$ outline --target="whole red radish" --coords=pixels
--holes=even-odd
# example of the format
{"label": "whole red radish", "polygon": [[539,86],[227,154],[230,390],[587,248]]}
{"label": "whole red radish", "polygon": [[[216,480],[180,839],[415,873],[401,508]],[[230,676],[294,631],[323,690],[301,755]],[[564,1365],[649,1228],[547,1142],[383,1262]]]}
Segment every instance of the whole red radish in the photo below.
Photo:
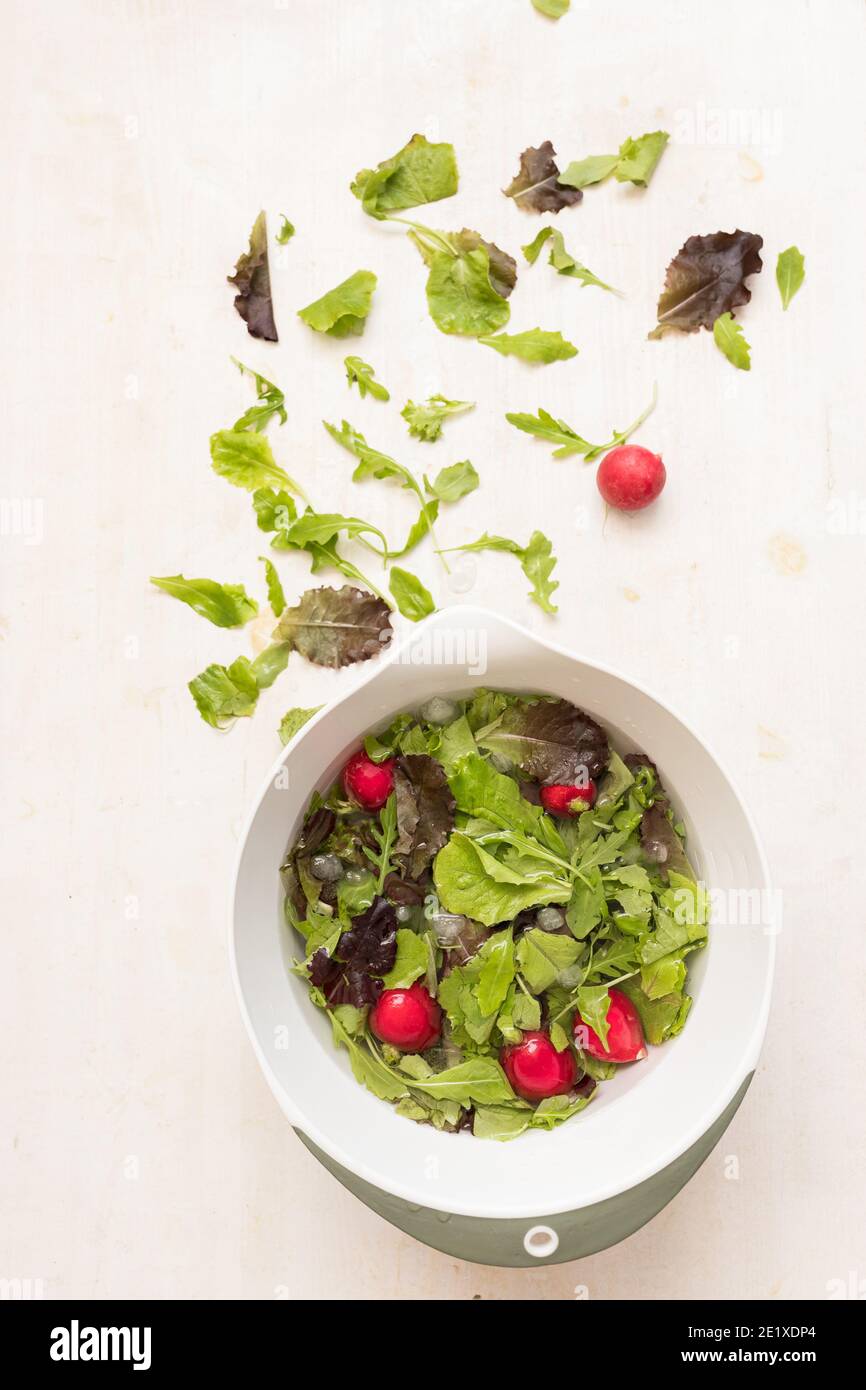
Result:
{"label": "whole red radish", "polygon": [[558,1053],[546,1032],[526,1031],[520,1043],[505,1045],[500,1052],[500,1061],[514,1092],[529,1100],[540,1100],[548,1097],[567,1093],[575,1084],[577,1077],[577,1066],[573,1055],[568,1049]]}
{"label": "whole red radish", "polygon": [[611,450],[606,454],[598,468],[596,476],[598,489],[606,502],[613,508],[629,512],[643,509],[656,499],[664,488],[666,477],[666,471],[661,457],[639,445],[621,445]]}
{"label": "whole red radish", "polygon": [[369,1025],[373,1033],[383,1042],[409,1052],[423,1051],[437,1041],[441,1032],[441,1009],[426,989],[417,982],[408,988],[387,989],[380,996],[369,1014]]}
{"label": "whole red radish", "polygon": [[551,814],[560,818],[572,818],[594,803],[597,791],[595,784],[590,778],[585,786],[562,784],[554,784],[540,787],[539,795],[542,806]]}
{"label": "whole red radish", "polygon": [[344,768],[343,781],[347,796],[366,810],[378,810],[384,805],[393,790],[394,782],[394,758],[378,763],[373,762],[363,749],[352,755]]}
{"label": "whole red radish", "polygon": [[621,991],[613,987],[609,989],[610,1002],[607,1017],[608,1026],[607,1049],[603,1044],[597,1033],[575,1013],[573,1028],[575,1040],[579,1048],[597,1059],[617,1063],[624,1063],[642,1059],[647,1055],[643,1031],[637,1010],[629,998]]}

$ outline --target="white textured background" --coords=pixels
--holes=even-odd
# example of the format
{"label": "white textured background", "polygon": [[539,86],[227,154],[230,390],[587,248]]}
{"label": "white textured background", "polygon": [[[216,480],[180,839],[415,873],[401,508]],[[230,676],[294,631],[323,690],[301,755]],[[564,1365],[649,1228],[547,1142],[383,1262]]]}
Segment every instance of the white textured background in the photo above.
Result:
{"label": "white textured background", "polygon": [[[3,163],[2,496],[42,503],[42,533],[3,519],[2,603],[5,908],[2,935],[2,1277],[42,1279],[45,1296],[570,1298],[579,1284],[593,1297],[824,1297],[864,1275],[863,938],[862,622],[866,511],[863,453],[864,12],[860,0],[573,1],[571,14],[551,25],[524,0],[126,0],[4,0]],[[470,456],[484,486],[442,520],[442,536],[468,541],[486,527],[523,540],[535,525],[549,531],[560,558],[560,617],[550,621],[526,601],[524,579],[508,557],[480,556],[472,597],[646,681],[683,711],[734,770],[760,821],[785,903],[774,1011],[759,1076],[720,1147],[676,1201],[631,1240],[592,1259],[547,1270],[500,1271],[459,1263],[401,1236],[349,1196],[302,1148],[271,1099],[242,1031],[229,980],[225,941],[227,874],[243,813],[278,747],[276,725],[285,707],[330,699],[354,680],[293,662],[251,719],[222,738],[199,722],[184,683],[206,664],[249,649],[256,632],[222,632],[147,586],[149,573],[206,575],[264,590],[249,499],[210,474],[207,439],[251,401],[228,354],[263,368],[285,388],[290,422],[271,436],[278,458],[323,507],[368,515],[397,537],[412,516],[408,498],[380,484],[352,485],[348,458],[326,438],[319,420],[349,417],[375,444],[421,470]],[[675,136],[647,193],[607,184],[558,217],[570,249],[629,297],[625,301],[556,277],[543,262],[522,271],[509,328],[558,327],[582,349],[576,361],[536,370],[437,332],[425,312],[422,263],[399,231],[366,219],[347,188],[356,170],[392,153],[416,130],[455,142],[462,179],[456,200],[420,211],[431,226],[473,226],[514,252],[543,224],[501,197],[523,147],[551,138],[564,163],[661,125]],[[707,335],[647,343],[665,267],[687,235],[739,226],[765,236],[765,269],[741,318],[753,350],[752,374],[735,373]],[[634,417],[656,382],[661,400],[640,439],[665,455],[669,481],[661,503],[638,519],[604,518],[590,470],[509,429],[502,413],[544,405],[595,440]],[[260,206],[297,224],[296,239],[271,257],[279,346],[249,340],[224,282]],[[366,336],[347,345],[311,334],[294,311],[362,265],[381,277]],[[408,440],[398,407],[435,390],[479,402],[432,447]],[[807,285],[784,315],[774,281],[776,253],[795,241],[807,255]],[[347,390],[341,362],[359,350],[393,392],[389,408]],[[416,563],[442,604],[455,602],[428,553]],[[306,587],[306,564],[299,556],[281,561],[288,595]]]}

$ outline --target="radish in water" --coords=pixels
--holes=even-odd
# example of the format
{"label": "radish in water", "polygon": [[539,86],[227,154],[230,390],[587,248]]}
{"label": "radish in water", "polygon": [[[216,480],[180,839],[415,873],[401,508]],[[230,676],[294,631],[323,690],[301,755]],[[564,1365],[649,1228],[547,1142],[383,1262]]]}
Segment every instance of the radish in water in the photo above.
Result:
{"label": "radish in water", "polygon": [[411,987],[388,989],[382,993],[370,1012],[369,1023],[372,1032],[383,1042],[409,1052],[423,1051],[437,1041],[441,1032],[441,1008],[424,987],[415,982]]}
{"label": "radish in water", "polygon": [[395,761],[391,758],[377,764],[369,758],[364,750],[359,750],[349,760],[344,769],[343,780],[346,795],[365,810],[377,810],[384,806],[393,789],[394,783],[393,769]]}
{"label": "radish in water", "polygon": [[571,818],[593,804],[597,790],[595,783],[590,778],[585,786],[554,784],[547,786],[541,786],[539,794],[541,803],[545,810],[558,818]]}
{"label": "radish in water", "polygon": [[577,1066],[573,1055],[568,1049],[558,1053],[546,1032],[526,1031],[520,1043],[507,1045],[500,1050],[500,1062],[513,1089],[527,1100],[537,1100],[566,1093],[571,1090],[577,1079]]}
{"label": "radish in water", "polygon": [[603,498],[611,507],[625,511],[635,511],[643,509],[658,497],[665,485],[666,471],[661,457],[639,445],[621,445],[611,450],[606,454],[598,468],[596,476],[598,488]]}
{"label": "radish in water", "polygon": [[606,1049],[597,1033],[575,1013],[573,1028],[576,1045],[581,1049],[597,1059],[617,1063],[624,1063],[642,1059],[647,1055],[643,1031],[637,1010],[629,998],[621,991],[613,987],[609,989],[610,1003],[607,1016],[608,1028]]}

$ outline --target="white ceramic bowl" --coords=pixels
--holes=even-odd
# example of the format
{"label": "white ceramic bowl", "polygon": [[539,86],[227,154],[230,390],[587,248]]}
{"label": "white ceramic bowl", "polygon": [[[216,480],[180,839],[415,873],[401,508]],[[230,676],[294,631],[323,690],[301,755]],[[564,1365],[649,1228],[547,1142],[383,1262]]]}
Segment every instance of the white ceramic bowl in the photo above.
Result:
{"label": "white ceramic bowl", "polygon": [[[765,911],[771,887],[755,827],[727,776],[699,737],[661,701],[617,673],[583,661],[488,611],[462,606],[432,616],[376,665],[356,689],[315,716],[283,751],[268,776],[243,832],[233,891],[232,956],[240,1006],[261,1066],[286,1116],[326,1161],[361,1181],[355,1188],[389,1194],[409,1212],[419,1209],[496,1221],[528,1220],[590,1208],[652,1179],[700,1142],[743,1090],[757,1060],[768,1012],[774,957],[774,931]],[[366,732],[437,694],[462,695],[478,686],[562,696],[585,708],[606,727],[620,752],[644,751],[656,762],[674,804],[686,823],[690,858],[728,917],[731,905],[763,904],[752,924],[711,923],[709,947],[690,958],[689,986],[695,1002],[683,1033],[603,1085],[588,1109],[552,1133],[533,1131],[505,1144],[440,1133],[402,1118],[353,1080],[346,1053],[334,1048],[326,1017],[310,1003],[305,983],[287,970],[299,944],[284,923],[278,866],[314,788],[325,789]]]}

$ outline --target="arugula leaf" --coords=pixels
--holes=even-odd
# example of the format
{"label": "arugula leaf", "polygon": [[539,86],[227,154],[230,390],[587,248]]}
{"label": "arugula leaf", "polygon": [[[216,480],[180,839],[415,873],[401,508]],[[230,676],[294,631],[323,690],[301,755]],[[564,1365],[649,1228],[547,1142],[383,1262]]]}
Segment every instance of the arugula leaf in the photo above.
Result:
{"label": "arugula leaf", "polygon": [[776,278],[782,301],[783,310],[787,310],[792,299],[801,287],[805,278],[805,260],[803,254],[793,245],[779,254],[777,261]]}
{"label": "arugula leaf", "polygon": [[210,437],[210,448],[213,471],[234,485],[252,492],[267,488],[289,491],[307,501],[303,490],[275,461],[268,439],[256,431],[219,430]]}
{"label": "arugula leaf", "polygon": [[310,542],[325,544],[344,532],[349,538],[362,538],[367,535],[375,535],[382,543],[382,551],[376,551],[383,559],[388,551],[387,540],[383,533],[372,524],[356,517],[349,517],[334,513],[319,513],[310,509],[291,524],[286,533],[286,541],[290,547],[306,548]]}
{"label": "arugula leaf", "polygon": [[283,641],[273,642],[255,657],[250,667],[252,673],[260,690],[271,686],[279,675],[285,670],[291,651],[291,645]]}
{"label": "arugula leaf", "polygon": [[553,20],[557,20],[569,11],[570,4],[570,0],[532,0],[533,7],[540,13]]}
{"label": "arugula leaf", "polygon": [[284,214],[280,214],[281,220],[281,225],[275,237],[275,241],[280,245],[286,245],[291,238],[295,233],[296,229]]}
{"label": "arugula leaf", "polygon": [[565,171],[559,175],[559,183],[580,189],[603,181],[613,173],[619,162],[619,155],[598,155],[571,162]]}
{"label": "arugula leaf", "polygon": [[562,232],[551,226],[542,229],[534,239],[522,248],[525,258],[531,263],[535,263],[544,244],[549,240],[551,244],[548,258],[548,262],[559,274],[580,280],[584,286],[595,285],[620,296],[620,291],[602,281],[585,267],[575,260],[566,249]]}
{"label": "arugula leaf", "polygon": [[682,1030],[692,1002],[689,996],[679,990],[652,1000],[648,998],[636,980],[624,980],[619,986],[637,1008],[646,1039],[650,1044],[659,1045]]}
{"label": "arugula leaf", "polygon": [[477,1103],[492,1103],[517,1100],[499,1063],[492,1057],[478,1056],[437,1073],[425,1080],[415,1080],[413,1085],[428,1095],[455,1100],[462,1104]]}
{"label": "arugula leaf", "polygon": [[410,471],[391,457],[369,446],[361,433],[353,428],[347,421],[343,420],[340,429],[323,420],[323,425],[333,439],[356,458],[358,462],[352,476],[354,481],[360,482],[372,477],[380,480],[393,479],[399,481],[401,486],[413,492],[418,499],[425,523],[416,523],[403,550],[395,554],[404,555],[429,531],[437,546],[434,527],[437,504],[426,499],[420,484]]}
{"label": "arugula leaf", "polygon": [[440,437],[444,420],[449,417],[474,408],[475,402],[449,400],[439,393],[429,398],[425,403],[417,405],[412,401],[408,401],[401,412],[402,418],[407,421],[410,435],[431,443]]}
{"label": "arugula leaf", "polygon": [[351,185],[351,191],[362,203],[364,212],[382,221],[390,213],[437,201],[455,195],[458,187],[458,174],[454,146],[445,142],[432,144],[422,134],[415,134],[397,154],[379,163],[375,170],[366,169],[359,171]]}
{"label": "arugula leaf", "polygon": [[377,283],[377,275],[367,270],[359,270],[317,300],[297,312],[300,318],[312,329],[340,338],[363,333],[366,318],[370,311],[373,296]]}
{"label": "arugula leaf", "polygon": [[243,585],[224,584],[205,578],[187,579],[180,575],[150,578],[152,584],[187,604],[197,613],[219,627],[230,628],[245,625],[258,611],[258,603],[247,595]]}
{"label": "arugula leaf", "polygon": [[496,933],[483,944],[479,952],[482,963],[475,991],[481,1014],[488,1015],[496,1013],[504,1001],[515,974],[513,929],[509,926],[505,931]]}
{"label": "arugula leaf", "polygon": [[536,863],[534,877],[528,877],[502,864],[464,833],[456,830],[434,861],[434,881],[440,901],[447,912],[466,915],[486,926],[513,919],[527,907],[568,901],[571,891],[570,880],[555,876],[552,868],[547,872],[540,861]]}
{"label": "arugula leaf", "polygon": [[389,572],[389,587],[401,615],[416,623],[436,610],[434,599],[418,577],[406,570],[393,565]]}
{"label": "arugula leaf", "polygon": [[742,326],[734,320],[731,313],[727,312],[720,315],[715,321],[713,327],[714,340],[718,348],[735,367],[746,371],[750,370],[750,346],[744,337]]}
{"label": "arugula leaf", "polygon": [[424,474],[424,485],[428,494],[439,501],[452,503],[475,490],[480,484],[479,476],[473,464],[467,459],[442,468],[432,482]]}
{"label": "arugula leaf", "polygon": [[604,453],[624,442],[640,427],[654,410],[657,400],[657,393],[654,386],[652,399],[648,407],[625,430],[613,432],[612,438],[604,444],[592,444],[585,440],[564,421],[556,418],[540,407],[536,416],[520,413],[506,413],[506,420],[519,430],[558,445],[553,454],[554,459],[565,458],[575,454],[582,455],[587,463],[593,461]]}
{"label": "arugula leaf", "polygon": [[253,378],[257,395],[257,404],[248,408],[232,427],[235,432],[250,429],[258,431],[264,429],[274,415],[278,415],[280,424],[284,424],[287,419],[284,393],[263,375],[240,362],[237,358],[231,356],[231,360],[243,376],[247,375]]}
{"label": "arugula leaf", "polygon": [[[488,760],[478,754],[470,733],[472,752],[462,751],[466,741],[454,737],[455,751],[453,757],[444,740],[439,752],[448,773],[449,783],[459,810],[467,815],[503,828],[518,830],[536,839],[555,853],[565,855],[565,848],[554,823],[540,808],[523,797],[514,778],[496,770]],[[450,729],[458,729],[463,721],[458,721]]]}
{"label": "arugula leaf", "polygon": [[[529,1108],[511,1108],[504,1106],[475,1105],[473,1113],[472,1132],[474,1137],[489,1140],[506,1141],[516,1138],[531,1127],[532,1113]],[[532,0],[537,9],[544,3],[551,3],[551,0]]]}
{"label": "arugula leaf", "polygon": [[527,362],[538,363],[549,363],[570,359],[577,355],[578,349],[557,331],[547,331],[537,328],[517,334],[480,335],[478,340],[481,344],[489,346],[505,356],[516,356]]}
{"label": "arugula leaf", "polygon": [[265,566],[266,578],[269,602],[275,617],[279,618],[285,607],[285,597],[281,582],[277,571],[271,560],[267,557],[260,557]]}
{"label": "arugula leaf", "polygon": [[512,198],[516,205],[526,210],[541,213],[548,212],[557,213],[561,208],[579,203],[583,196],[581,190],[562,187],[559,181],[559,171],[552,143],[548,140],[537,148],[529,147],[521,153],[519,172],[504,191],[505,195]]}
{"label": "arugula leaf", "polygon": [[496,551],[513,554],[518,558],[524,573],[531,583],[530,598],[549,614],[558,612],[557,606],[552,602],[552,594],[558,586],[558,580],[551,581],[550,576],[557,562],[552,553],[552,543],[542,532],[535,530],[525,547],[510,539],[498,536],[492,536],[485,532],[478,540],[461,546],[451,547],[452,551],[469,552]]}
{"label": "arugula leaf", "polygon": [[561,184],[578,189],[605,181],[612,173],[618,182],[630,182],[642,188],[647,187],[668,142],[670,135],[662,130],[644,134],[636,138],[627,138],[620,147],[618,154],[590,156],[571,163],[559,178]]}
{"label": "arugula leaf", "polygon": [[274,633],[275,639],[288,645],[314,664],[337,667],[369,659],[381,653],[391,640],[392,633],[389,610],[383,600],[345,584],[340,590],[325,587],[306,591],[296,606],[285,609]]}
{"label": "arugula leaf", "polygon": [[291,525],[297,518],[297,509],[293,499],[288,492],[283,489],[277,491],[267,486],[255,489],[252,499],[259,529],[265,532],[281,532],[288,531]]}
{"label": "arugula leaf", "polygon": [[403,558],[413,550],[425,537],[430,531],[438,516],[439,500],[433,499],[426,503],[419,513],[418,517],[411,527],[403,546],[396,550],[388,550],[388,560]]}
{"label": "arugula leaf", "polygon": [[390,394],[386,387],[379,382],[375,380],[374,368],[365,362],[360,357],[350,355],[344,359],[349,387],[356,383],[363,399],[368,393],[378,400],[385,402],[390,399]]}
{"label": "arugula leaf", "polygon": [[261,211],[254,222],[249,241],[249,250],[241,255],[235,265],[235,274],[227,277],[228,281],[235,286],[238,292],[234,301],[237,312],[247,325],[248,333],[254,337],[276,342],[278,337],[274,319],[270,280],[265,212]]}
{"label": "arugula leaf", "polygon": [[648,336],[654,339],[673,329],[692,333],[702,327],[710,330],[719,316],[749,302],[752,293],[745,285],[746,278],[761,271],[762,261],[759,253],[764,241],[761,236],[738,230],[688,238],[667,269],[664,288],[658,302],[658,323]]}
{"label": "arugula leaf", "polygon": [[571,898],[566,909],[566,922],[575,938],[582,941],[597,927],[607,911],[606,899],[599,869],[595,866],[584,871],[575,880]]}
{"label": "arugula leaf", "polygon": [[646,188],[670,138],[668,133],[662,130],[643,134],[636,138],[627,138],[620,147],[617,164],[613,172],[616,180],[620,182],[631,182],[639,187]]}
{"label": "arugula leaf", "polygon": [[225,728],[235,717],[250,716],[253,712],[259,695],[259,687],[248,658],[240,656],[228,667],[213,663],[189,682],[188,687],[202,719],[215,728]]}
{"label": "arugula leaf", "polygon": [[285,746],[306,723],[315,714],[324,707],[320,706],[307,708],[297,707],[288,710],[281,720],[278,731],[281,743]]}
{"label": "arugula leaf", "polygon": [[[607,1018],[611,1000],[607,985],[589,986],[583,985],[576,991],[576,1003],[581,1022],[594,1030],[606,1051],[609,1026]],[[575,1037],[578,1046],[580,1046],[579,1034],[576,1030]]]}

